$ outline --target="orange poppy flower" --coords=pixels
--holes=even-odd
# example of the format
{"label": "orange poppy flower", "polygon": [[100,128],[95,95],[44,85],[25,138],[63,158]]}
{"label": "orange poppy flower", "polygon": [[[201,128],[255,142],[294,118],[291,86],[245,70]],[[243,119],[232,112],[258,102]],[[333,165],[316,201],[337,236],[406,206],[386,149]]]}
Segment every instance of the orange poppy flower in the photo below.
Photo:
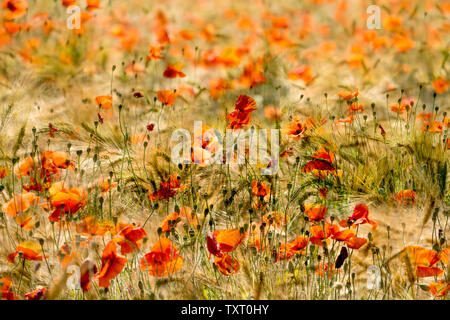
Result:
{"label": "orange poppy flower", "polygon": [[443,297],[447,295],[450,291],[450,282],[442,280],[440,281],[435,283],[431,283],[429,284],[430,292],[433,296],[439,297]]}
{"label": "orange poppy flower", "polygon": [[416,199],[416,192],[413,190],[409,189],[405,189],[398,192],[396,196],[396,200],[400,202],[406,203],[410,203],[414,204]]}
{"label": "orange poppy flower", "polygon": [[254,180],[251,182],[252,192],[253,196],[264,197],[270,194],[270,185],[265,181],[261,182],[256,180]]}
{"label": "orange poppy flower", "polygon": [[75,167],[74,163],[70,160],[68,155],[64,152],[46,151],[41,154],[41,158],[42,168],[45,174],[53,173],[57,173],[59,169],[65,169],[70,168],[72,171]]}
{"label": "orange poppy flower", "polygon": [[32,157],[28,157],[20,161],[18,166],[15,170],[15,172],[19,177],[30,176],[31,172],[35,170],[36,168],[34,160]]}
{"label": "orange poppy flower", "polygon": [[424,123],[422,126],[422,131],[432,133],[442,133],[443,128],[443,124],[441,122],[435,121],[431,121]]}
{"label": "orange poppy flower", "polygon": [[165,57],[162,55],[162,51],[164,47],[161,45],[158,45],[154,46],[150,46],[149,53],[146,57],[146,59],[147,61],[163,59]]}
{"label": "orange poppy flower", "polygon": [[327,222],[326,221],[324,226],[320,225],[315,225],[311,226],[309,230],[310,234],[310,238],[309,239],[311,243],[320,246],[324,246],[324,240],[328,246],[329,241],[329,237],[338,232],[339,232],[339,226],[335,224],[331,225],[331,224]]}
{"label": "orange poppy flower", "polygon": [[337,124],[343,123],[347,123],[349,124],[353,123],[354,119],[355,119],[354,115],[350,114],[347,118],[337,120],[336,123]]}
{"label": "orange poppy flower", "polygon": [[238,81],[242,86],[246,88],[250,88],[255,86],[266,82],[266,77],[264,76],[264,72],[263,59],[259,59],[249,63],[244,66],[242,75],[239,77]]}
{"label": "orange poppy flower", "polygon": [[182,189],[181,182],[181,178],[175,175],[169,175],[167,179],[165,181],[161,181],[160,184],[160,189],[154,192],[149,194],[148,196],[150,200],[160,200],[170,198],[175,196],[178,190]]}
{"label": "orange poppy flower", "polygon": [[7,176],[8,172],[9,174],[9,169],[5,166],[0,166],[0,179],[2,179]]}
{"label": "orange poppy flower", "polygon": [[25,230],[30,230],[33,228],[37,221],[37,217],[32,215],[32,213],[30,212],[24,212],[26,213],[22,213],[16,216],[15,220],[18,225]]}
{"label": "orange poppy flower", "polygon": [[68,7],[73,5],[77,5],[77,1],[75,0],[62,0],[61,3],[62,1],[62,5]]}
{"label": "orange poppy flower", "polygon": [[276,211],[272,211],[265,214],[262,218],[262,222],[266,224],[266,227],[271,228],[269,227],[274,227],[275,231],[281,231],[282,226],[286,225],[286,222],[289,222],[290,218],[289,216],[284,214],[284,213]]}
{"label": "orange poppy flower", "polygon": [[29,300],[45,300],[47,292],[47,288],[46,288],[42,286],[37,286],[37,288],[33,291],[25,294],[25,297]]}
{"label": "orange poppy flower", "polygon": [[53,194],[50,199],[52,206],[56,208],[53,213],[49,217],[49,221],[56,222],[60,220],[60,218],[66,214],[74,214],[86,204],[87,198],[87,191],[83,188],[76,188],[66,189],[62,188],[62,189]]}
{"label": "orange poppy flower", "polygon": [[112,240],[117,243],[121,246],[121,254],[124,255],[138,250],[141,246],[141,240],[147,235],[144,229],[138,226],[131,224],[124,224],[120,223],[117,227],[118,232],[117,237]]}
{"label": "orange poppy flower", "polygon": [[302,66],[298,66],[292,70],[288,72],[288,79],[293,80],[298,80],[300,79],[304,81],[306,85],[307,85],[312,82],[314,78],[313,74],[313,70],[311,66],[307,66],[303,65]]}
{"label": "orange poppy flower", "polygon": [[440,254],[440,258],[441,260],[444,264],[449,265],[449,259],[450,251],[450,247],[447,247],[447,248],[441,251]]}
{"label": "orange poppy flower", "polygon": [[401,27],[403,22],[402,17],[394,15],[390,15],[384,19],[384,27],[389,31],[393,31],[397,30]]}
{"label": "orange poppy flower", "polygon": [[245,95],[241,95],[237,98],[235,106],[235,110],[227,115],[227,117],[230,122],[227,128],[238,129],[243,127],[241,126],[248,124],[251,118],[251,112],[257,109],[255,99]]}
{"label": "orange poppy flower", "polygon": [[110,281],[118,275],[122,271],[125,266],[127,262],[127,258],[123,257],[117,255],[116,250],[116,244],[111,240],[105,247],[102,256],[102,266],[99,272],[95,275],[95,279],[99,279],[99,286],[107,289],[110,285]]}
{"label": "orange poppy flower", "polygon": [[153,276],[160,277],[166,277],[171,275],[180,270],[183,264],[183,258],[178,254],[177,247],[167,238],[160,238],[152,248],[150,252],[145,255],[141,260],[140,265],[142,271],[148,270],[149,274]]}
{"label": "orange poppy flower", "polygon": [[220,258],[223,254],[223,252],[230,252],[237,248],[237,247],[241,242],[246,235],[241,233],[239,228],[235,228],[233,229],[217,230],[207,235],[207,248],[210,253]]}
{"label": "orange poppy flower", "polygon": [[288,123],[288,124],[283,130],[284,133],[289,136],[294,140],[298,140],[300,139],[300,135],[306,131],[305,125],[304,124],[300,119],[298,116],[294,117],[292,121]]}
{"label": "orange poppy flower", "polygon": [[20,253],[22,258],[24,259],[36,261],[42,261],[43,259],[42,253],[42,249],[41,245],[37,242],[31,241],[26,241],[21,243],[16,247],[16,251],[12,253],[11,253],[7,256],[7,260],[12,263],[14,263],[15,257]]}
{"label": "orange poppy flower", "polygon": [[411,263],[411,264],[415,271],[417,277],[420,278],[425,277],[438,276],[444,273],[443,269],[436,267],[432,267],[441,260],[440,259],[438,252],[421,247],[417,246],[408,246],[403,251]]}
{"label": "orange poppy flower", "polygon": [[217,79],[213,79],[209,81],[209,88],[210,86],[209,92],[210,96],[214,99],[216,99],[223,95],[225,92],[233,88],[234,86],[233,82],[229,80],[221,78]]}
{"label": "orange poppy flower", "polygon": [[178,96],[178,94],[176,91],[172,90],[161,90],[157,92],[158,100],[166,106],[169,106],[173,105]]}
{"label": "orange poppy flower", "polygon": [[166,69],[163,74],[165,76],[163,77],[172,78],[176,78],[177,76],[181,77],[185,77],[187,75],[181,71],[184,67],[185,66],[184,63],[180,62],[176,62],[175,64],[171,64],[167,65]]}
{"label": "orange poppy flower", "polygon": [[376,228],[377,224],[376,222],[370,219],[369,218],[369,211],[367,205],[363,204],[357,204],[354,210],[353,215],[345,220],[340,221],[339,224],[343,227],[349,227],[349,222],[351,222],[352,227],[355,227],[356,225],[369,223],[373,228]]}
{"label": "orange poppy flower", "polygon": [[437,94],[441,94],[448,90],[449,83],[446,79],[442,78],[437,78],[433,80],[432,84],[434,89]]}
{"label": "orange poppy flower", "polygon": [[363,105],[360,103],[355,101],[355,102],[352,103],[348,105],[347,113],[350,114],[360,113],[364,111]]}
{"label": "orange poppy flower", "polygon": [[26,12],[28,8],[28,2],[25,0],[3,0],[2,9],[6,11],[5,12],[4,18],[7,20],[13,20],[21,17],[26,14]]}
{"label": "orange poppy flower", "polygon": [[351,237],[350,237],[345,241],[348,247],[352,249],[358,249],[360,248],[367,243],[368,240],[364,238],[353,236]]}
{"label": "orange poppy flower", "polygon": [[14,293],[10,291],[10,290],[12,286],[12,282],[10,278],[8,277],[2,277],[4,278],[0,278],[0,300],[4,300],[2,299],[9,300],[19,300],[19,298],[18,297],[14,295]]}
{"label": "orange poppy flower", "polygon": [[102,0],[87,0],[87,8],[85,8],[89,11],[98,10],[96,9],[100,9],[103,7],[100,7],[101,1]]}
{"label": "orange poppy flower", "polygon": [[396,34],[393,39],[393,46],[397,48],[398,52],[404,52],[414,48],[415,44],[415,43],[411,38],[406,35],[398,34]]}
{"label": "orange poppy flower", "polygon": [[20,213],[27,211],[30,207],[35,206],[38,204],[40,198],[33,193],[29,192],[15,195],[14,194],[12,199],[2,205],[2,211],[7,215],[12,217],[16,217]]}
{"label": "orange poppy flower", "polygon": [[282,260],[286,259],[287,260],[291,258],[293,256],[297,254],[302,254],[308,243],[309,239],[307,236],[306,236],[301,235],[296,238],[290,242],[286,244],[282,243],[278,251],[278,255],[276,255],[276,261]]}
{"label": "orange poppy flower", "polygon": [[227,276],[232,275],[238,272],[240,268],[239,262],[228,254],[223,254],[222,256],[218,257],[216,257],[214,263],[218,270],[223,274]]}
{"label": "orange poppy flower", "polygon": [[96,220],[94,216],[90,216],[83,218],[82,222],[81,222],[76,225],[76,229],[77,233],[84,235],[91,236],[95,236],[97,235],[102,236],[109,232],[112,234],[115,234],[115,227],[113,222],[108,220],[104,220],[100,221]]}
{"label": "orange poppy flower", "polygon": [[340,98],[347,101],[355,98],[359,95],[358,88],[355,88],[353,92],[345,90],[338,93],[339,98]]}
{"label": "orange poppy flower", "polygon": [[21,29],[21,25],[18,23],[17,23],[10,21],[5,21],[4,24],[5,31],[10,34],[14,34],[20,31]]}
{"label": "orange poppy flower", "polygon": [[305,213],[309,218],[310,221],[319,221],[324,219],[324,218],[327,213],[327,209],[325,205],[318,203],[307,203],[309,204],[305,204]]}
{"label": "orange poppy flower", "polygon": [[113,101],[112,96],[98,96],[96,97],[95,98],[95,102],[98,107],[104,109],[110,109],[112,106]]}
{"label": "orange poppy flower", "polygon": [[195,38],[195,32],[192,30],[180,30],[179,35],[182,39],[187,40],[191,40]]}
{"label": "orange poppy flower", "polygon": [[312,157],[315,159],[324,160],[330,163],[330,164],[334,162],[334,157],[335,157],[334,153],[330,150],[328,150],[324,147],[320,147],[313,155]]}
{"label": "orange poppy flower", "polygon": [[179,212],[174,212],[170,214],[164,219],[160,225],[161,228],[163,232],[170,232],[180,221],[184,221],[186,223],[194,226],[198,225],[198,222],[196,216],[192,214],[192,209],[188,207],[181,207],[180,209],[179,207]]}

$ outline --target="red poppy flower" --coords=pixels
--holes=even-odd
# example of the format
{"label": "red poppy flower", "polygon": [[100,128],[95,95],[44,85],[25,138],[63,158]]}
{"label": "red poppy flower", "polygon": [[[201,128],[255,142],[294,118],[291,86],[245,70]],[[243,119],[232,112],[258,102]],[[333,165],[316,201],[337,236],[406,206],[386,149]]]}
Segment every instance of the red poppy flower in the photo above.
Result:
{"label": "red poppy flower", "polygon": [[46,288],[42,286],[39,286],[33,291],[25,294],[25,297],[29,300],[45,300],[47,292],[47,288]]}
{"label": "red poppy flower", "polygon": [[165,78],[166,77],[169,78],[184,77],[187,75],[181,71],[184,67],[185,66],[184,63],[180,62],[176,62],[175,64],[171,64],[167,65],[166,69],[163,74]]}
{"label": "red poppy flower", "polygon": [[20,253],[22,258],[24,259],[36,261],[42,261],[43,259],[42,253],[42,249],[41,245],[37,242],[31,241],[26,241],[21,243],[16,247],[16,251],[12,253],[11,253],[7,256],[7,260],[12,263],[14,263],[15,257]]}
{"label": "red poppy flower", "polygon": [[369,218],[369,211],[367,205],[363,204],[360,204],[356,205],[352,216],[345,220],[340,221],[339,224],[343,227],[349,227],[349,223],[348,222],[350,221],[353,227],[359,224],[364,224],[369,223],[374,228],[376,228],[377,224],[376,222],[370,219]]}
{"label": "red poppy flower", "polygon": [[113,240],[121,246],[121,254],[125,255],[126,254],[131,253],[137,250],[141,247],[141,242],[139,241],[147,235],[144,229],[138,226],[137,227],[131,224],[119,224],[117,228],[118,232],[117,237]]}
{"label": "red poppy flower", "polygon": [[116,250],[116,244],[111,240],[105,247],[102,256],[102,266],[100,272],[95,275],[95,279],[99,279],[99,286],[107,289],[110,285],[110,281],[116,277],[124,268],[127,262],[127,258],[123,257],[117,255]]}
{"label": "red poppy flower", "polygon": [[152,248],[150,252],[145,255],[141,260],[140,265],[142,271],[148,270],[149,274],[153,276],[160,277],[166,277],[171,275],[180,270],[183,264],[183,258],[178,254],[178,250],[176,246],[167,238],[160,238]]}

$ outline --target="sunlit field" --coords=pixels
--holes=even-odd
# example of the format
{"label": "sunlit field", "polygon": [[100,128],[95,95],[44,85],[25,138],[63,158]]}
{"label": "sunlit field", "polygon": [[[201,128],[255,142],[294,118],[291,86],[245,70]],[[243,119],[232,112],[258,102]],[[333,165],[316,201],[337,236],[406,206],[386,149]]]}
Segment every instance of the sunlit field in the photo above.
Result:
{"label": "sunlit field", "polygon": [[220,300],[224,299],[299,300],[446,300],[450,293],[449,240],[450,195],[449,190],[450,0],[306,0],[198,1],[96,0],[1,0],[0,28],[0,299],[67,300]]}

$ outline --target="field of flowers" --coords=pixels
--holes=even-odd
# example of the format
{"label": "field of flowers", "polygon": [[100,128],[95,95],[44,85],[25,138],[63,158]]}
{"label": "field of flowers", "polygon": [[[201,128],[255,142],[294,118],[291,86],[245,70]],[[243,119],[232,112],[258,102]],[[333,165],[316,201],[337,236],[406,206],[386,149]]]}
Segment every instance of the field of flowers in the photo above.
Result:
{"label": "field of flowers", "polygon": [[0,299],[178,299],[346,299],[449,299],[450,286],[449,245],[450,190],[449,186],[450,0],[257,0],[247,1],[191,0],[144,1],[136,0],[0,0]]}

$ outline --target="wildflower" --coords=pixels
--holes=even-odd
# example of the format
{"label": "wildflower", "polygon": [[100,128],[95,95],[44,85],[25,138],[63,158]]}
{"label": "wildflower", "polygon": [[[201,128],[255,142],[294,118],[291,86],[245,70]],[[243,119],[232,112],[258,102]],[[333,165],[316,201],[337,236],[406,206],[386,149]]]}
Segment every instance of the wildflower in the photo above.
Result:
{"label": "wildflower", "polygon": [[10,290],[12,286],[12,282],[10,278],[8,277],[2,277],[4,278],[0,278],[0,299],[11,300],[18,300],[19,298],[11,291]]}
{"label": "wildflower", "polygon": [[5,12],[4,18],[7,20],[13,20],[21,17],[26,14],[26,12],[28,8],[28,2],[25,0],[3,0],[2,9],[6,11]]}
{"label": "wildflower", "polygon": [[33,193],[32,192],[22,193],[23,194],[13,195],[12,199],[2,205],[2,210],[7,216],[15,217],[19,214],[27,211],[30,207],[35,206],[39,203],[40,198]]}
{"label": "wildflower", "polygon": [[170,106],[173,105],[178,96],[178,94],[173,90],[161,90],[157,92],[158,100],[166,106]]}
{"label": "wildflower", "polygon": [[84,235],[91,236],[105,236],[108,232],[115,235],[115,227],[113,222],[108,220],[98,220],[92,216],[87,216],[89,217],[84,217],[82,221],[76,225],[76,229],[77,233]]}
{"label": "wildflower", "polygon": [[31,292],[25,294],[25,297],[29,300],[45,300],[47,292],[47,288],[46,288],[42,286],[37,286],[35,290]]}
{"label": "wildflower", "polygon": [[174,197],[178,190],[182,189],[181,182],[181,178],[178,176],[173,175],[169,175],[167,179],[163,181],[163,179],[160,183],[160,189],[154,192],[149,194],[148,196],[150,200],[159,200]]}
{"label": "wildflower", "polygon": [[162,51],[164,47],[161,45],[158,45],[154,46],[150,46],[149,53],[146,57],[146,59],[147,61],[163,59],[165,57],[162,55]]}
{"label": "wildflower", "polygon": [[409,189],[405,189],[398,192],[396,196],[396,200],[400,202],[406,203],[410,203],[414,204],[416,199],[416,192],[413,190]]}
{"label": "wildflower", "polygon": [[117,236],[112,240],[121,246],[121,254],[123,255],[131,253],[138,250],[141,246],[141,240],[147,235],[144,229],[138,226],[135,226],[131,224],[122,224],[122,223],[117,226],[117,232],[118,230]]}
{"label": "wildflower", "polygon": [[339,98],[340,98],[347,101],[356,98],[359,94],[358,90],[356,87],[353,92],[349,91],[343,91],[338,93]]}
{"label": "wildflower", "polygon": [[327,209],[325,205],[317,203],[307,203],[309,204],[305,204],[305,214],[308,216],[310,221],[319,221],[324,219],[324,218],[327,213]]}
{"label": "wildflower", "polygon": [[99,273],[95,274],[95,279],[99,279],[99,286],[107,289],[110,285],[110,281],[116,277],[124,268],[127,262],[127,258],[123,257],[117,255],[116,250],[116,244],[111,240],[105,247],[103,252],[101,262],[102,260],[102,266]]}
{"label": "wildflower", "polygon": [[43,259],[42,253],[42,249],[41,245],[37,242],[33,241],[27,241],[20,243],[16,248],[15,252],[11,253],[7,256],[7,260],[12,263],[14,263],[15,257],[20,253],[22,258],[25,259],[35,261],[42,261]]}
{"label": "wildflower", "polygon": [[110,109],[112,106],[112,96],[99,96],[95,97],[95,102],[98,107],[104,109]]}
{"label": "wildflower", "polygon": [[228,254],[224,253],[221,257],[216,257],[214,263],[215,265],[221,273],[227,276],[232,275],[238,272],[240,268],[239,262]]}
{"label": "wildflower", "polygon": [[306,85],[307,85],[312,82],[314,78],[313,74],[313,70],[311,66],[308,66],[304,65],[302,66],[298,66],[292,70],[288,72],[288,79],[292,80],[296,80],[300,79],[304,81]]}
{"label": "wildflower", "polygon": [[306,129],[303,122],[301,121],[299,117],[295,116],[293,119],[283,130],[285,134],[289,136],[294,140],[298,140],[300,139],[300,135],[305,132]]}
{"label": "wildflower", "polygon": [[447,91],[449,84],[449,83],[446,79],[442,78],[437,78],[433,80],[432,84],[434,89],[437,94],[441,94]]}
{"label": "wildflower", "polygon": [[293,256],[297,254],[303,254],[309,240],[307,236],[300,235],[290,242],[286,244],[287,243],[282,243],[279,248],[278,250],[278,254],[276,256],[276,261],[282,260],[286,259],[287,260],[291,258]]}
{"label": "wildflower", "polygon": [[422,126],[422,131],[432,133],[442,133],[443,128],[443,124],[441,122],[435,121],[431,121],[424,123]]}
{"label": "wildflower", "polygon": [[450,290],[450,283],[449,281],[441,280],[438,282],[430,283],[429,285],[429,289],[431,294],[436,297],[443,297],[447,295]]}
{"label": "wildflower", "polygon": [[167,65],[166,69],[163,74],[165,76],[163,77],[172,78],[176,78],[177,76],[181,77],[185,77],[187,75],[181,71],[184,67],[185,66],[184,63],[180,62],[176,62],[175,64],[171,64]]}
{"label": "wildflower", "polygon": [[352,227],[356,226],[356,225],[369,223],[373,228],[376,228],[377,224],[376,222],[370,219],[369,218],[369,211],[367,205],[363,204],[357,204],[354,210],[353,215],[345,220],[342,220],[339,224],[340,226],[345,227],[349,227],[349,223],[350,221]]}
{"label": "wildflower", "polygon": [[9,169],[5,166],[0,166],[0,179],[2,179],[8,175],[9,171]]}
{"label": "wildflower", "polygon": [[161,228],[163,232],[170,232],[179,222],[183,222],[186,226],[186,224],[194,226],[194,227],[198,225],[197,216],[192,213],[192,209],[188,207],[181,207],[178,212],[174,212],[170,214],[164,219],[160,225]]}
{"label": "wildflower", "polygon": [[66,189],[62,187],[57,187],[51,192],[50,201],[52,206],[56,208],[53,212],[49,217],[49,220],[53,222],[59,221],[64,214],[74,214],[86,204],[87,198],[87,191],[83,188],[76,188]]}
{"label": "wildflower", "polygon": [[242,234],[239,228],[235,228],[233,229],[217,230],[207,235],[207,248],[210,253],[218,257],[222,256],[224,252],[230,252],[237,248],[243,239],[245,235],[243,232]]}
{"label": "wildflower", "polygon": [[438,263],[440,259],[439,255],[436,251],[417,246],[408,246],[403,250],[403,254],[408,258],[414,271],[416,276],[419,278],[425,277],[438,276],[444,273],[443,269],[433,266]]}
{"label": "wildflower", "polygon": [[243,127],[241,126],[248,124],[251,118],[250,113],[256,109],[256,103],[254,99],[250,97],[245,95],[238,96],[235,106],[235,110],[227,115],[227,117],[230,122],[227,128],[238,129]]}
{"label": "wildflower", "polygon": [[160,277],[166,277],[171,275],[180,270],[183,264],[183,258],[178,254],[178,250],[176,246],[167,238],[160,238],[152,248],[150,252],[145,255],[141,260],[140,265],[142,271],[148,270],[149,274],[153,276]]}

